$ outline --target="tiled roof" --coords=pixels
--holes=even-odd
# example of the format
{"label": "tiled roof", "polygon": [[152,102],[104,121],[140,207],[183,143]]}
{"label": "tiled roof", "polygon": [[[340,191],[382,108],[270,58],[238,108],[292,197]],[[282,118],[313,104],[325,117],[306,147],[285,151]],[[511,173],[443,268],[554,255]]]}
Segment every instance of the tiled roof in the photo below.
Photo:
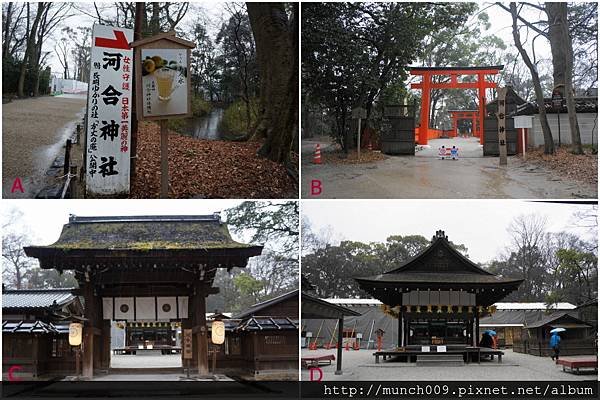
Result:
{"label": "tiled roof", "polygon": [[69,303],[75,300],[76,296],[71,293],[74,289],[72,288],[65,288],[63,289],[36,289],[14,290],[4,290],[2,294],[2,309],[9,309],[23,308],[30,309],[43,309],[52,307],[54,305],[61,306]]}
{"label": "tiled roof", "polygon": [[242,321],[235,329],[244,331],[251,330],[293,330],[298,329],[298,321],[285,317],[251,317]]}
{"label": "tiled roof", "polygon": [[3,321],[2,326],[2,333],[27,333],[50,334],[69,334],[69,324],[63,324],[55,325],[51,323],[47,323],[40,321],[27,322],[23,321]]}
{"label": "tiled roof", "polygon": [[268,307],[273,305],[295,297],[298,297],[299,291],[298,289],[292,291],[268,300],[256,304],[236,315],[232,318],[242,319],[249,316],[255,315],[259,315],[260,311]]}
{"label": "tiled roof", "polygon": [[37,257],[40,250],[49,249],[58,249],[66,251],[81,250],[175,250],[226,249],[262,247],[235,242],[231,237],[226,225],[222,223],[218,214],[212,215],[186,216],[124,216],[102,217],[85,217],[71,216],[68,224],[64,225],[60,236],[56,243],[46,246],[34,246],[26,247],[25,251],[28,255]]}

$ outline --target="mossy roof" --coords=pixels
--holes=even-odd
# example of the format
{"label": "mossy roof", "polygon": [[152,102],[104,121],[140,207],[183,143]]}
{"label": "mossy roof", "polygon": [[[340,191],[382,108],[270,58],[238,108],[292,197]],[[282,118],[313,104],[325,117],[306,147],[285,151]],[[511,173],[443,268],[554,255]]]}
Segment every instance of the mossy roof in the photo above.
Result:
{"label": "mossy roof", "polygon": [[217,214],[216,216],[154,216],[132,217],[71,217],[68,224],[64,225],[60,237],[54,244],[39,247],[53,249],[74,250],[195,250],[222,249],[240,249],[254,246],[237,242],[233,240],[226,225],[221,222]]}

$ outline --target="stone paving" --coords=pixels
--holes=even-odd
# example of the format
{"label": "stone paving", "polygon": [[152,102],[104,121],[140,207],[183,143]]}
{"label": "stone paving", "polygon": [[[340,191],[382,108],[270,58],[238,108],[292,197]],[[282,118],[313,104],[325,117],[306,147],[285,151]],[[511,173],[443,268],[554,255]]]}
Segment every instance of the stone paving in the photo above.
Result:
{"label": "stone paving", "polygon": [[[343,375],[335,375],[335,362],[330,366],[322,366],[323,374],[323,380],[374,380],[430,381],[435,380],[445,381],[496,380],[500,381],[521,380],[534,381],[538,380],[555,381],[598,380],[597,373],[582,374],[578,375],[565,372],[548,357],[540,357],[518,353],[509,350],[503,350],[505,354],[502,363],[487,360],[480,363],[482,364],[472,363],[467,365],[454,367],[417,367],[415,363],[391,362],[383,362],[379,364],[375,364],[374,350],[343,351],[342,362]],[[324,350],[310,351],[302,348],[302,357],[330,354],[335,354],[335,350]],[[309,380],[309,370],[303,369],[301,375],[301,380]]]}

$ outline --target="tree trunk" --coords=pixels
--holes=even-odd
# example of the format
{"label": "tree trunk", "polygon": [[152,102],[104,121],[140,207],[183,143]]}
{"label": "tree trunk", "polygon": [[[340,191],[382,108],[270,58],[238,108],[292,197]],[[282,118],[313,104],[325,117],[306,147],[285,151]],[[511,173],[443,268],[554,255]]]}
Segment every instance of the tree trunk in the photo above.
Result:
{"label": "tree trunk", "polygon": [[156,2],[152,2],[152,14],[150,24],[151,35],[155,35],[159,33],[160,33],[160,3]]}
{"label": "tree trunk", "polygon": [[254,136],[265,137],[265,141],[258,154],[271,160],[287,164],[290,160],[290,155],[294,139],[297,137],[298,97],[298,7],[297,3],[293,3],[292,21],[288,21],[284,3],[252,3],[248,2],[247,7],[249,18],[256,44],[256,49],[260,75],[260,98],[259,121]]}
{"label": "tree trunk", "polygon": [[573,65],[573,57],[572,40],[569,33],[567,3],[546,3],[545,8],[548,18],[549,29],[548,36],[551,47],[554,73],[553,74],[555,88],[559,89],[566,99],[570,126],[572,146],[572,152],[575,154],[583,154],[579,127],[578,125],[572,81]]}
{"label": "tree trunk", "polygon": [[2,58],[4,59],[7,57],[10,44],[9,42],[11,25],[12,21],[12,13],[13,3],[9,2],[7,6],[6,16],[3,24],[4,28],[4,40],[2,50]]}
{"label": "tree trunk", "polygon": [[[30,30],[27,34],[26,49],[24,56],[23,61],[20,68],[19,78],[17,87],[17,91],[18,97],[25,97],[24,88],[25,79],[28,65],[32,55],[34,45],[34,41],[36,37],[38,25],[43,12],[44,3],[40,2],[38,5],[36,16]],[[27,3],[28,13],[28,20],[29,18],[29,3]]]}
{"label": "tree trunk", "polygon": [[510,10],[512,18],[512,32],[515,45],[519,51],[532,76],[538,107],[539,116],[544,138],[544,154],[554,154],[555,150],[553,138],[547,118],[545,109],[544,96],[536,66],[532,62],[522,45],[516,19],[518,18],[516,3],[512,2],[510,4]]}
{"label": "tree trunk", "polygon": [[[137,134],[138,130],[138,126],[136,105],[136,101],[135,97],[136,93],[135,79],[133,79],[131,88],[132,98],[131,138],[130,148],[131,150],[130,167],[130,174],[132,181],[136,174]],[[136,2],[135,5],[134,30],[134,41],[141,40],[146,10],[146,3],[140,2]]]}

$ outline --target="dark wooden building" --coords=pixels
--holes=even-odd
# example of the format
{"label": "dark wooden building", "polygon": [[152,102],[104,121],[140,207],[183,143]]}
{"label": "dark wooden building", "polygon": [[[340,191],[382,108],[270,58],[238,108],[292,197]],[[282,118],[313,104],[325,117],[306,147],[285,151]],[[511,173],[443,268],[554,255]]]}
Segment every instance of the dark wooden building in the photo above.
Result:
{"label": "dark wooden building", "polygon": [[83,307],[77,296],[72,294],[72,289],[66,289],[47,289],[3,290],[2,297],[2,307],[3,379],[7,381],[9,371],[13,366],[13,377],[19,379],[49,379],[75,373],[75,352],[68,342],[69,324],[71,320],[76,320],[83,315]]}
{"label": "dark wooden building", "polygon": [[517,352],[546,357],[551,355],[552,351],[549,347],[549,342],[552,334],[549,332],[555,328],[564,328],[565,332],[560,333],[561,341],[560,350],[560,354],[565,356],[570,355],[593,355],[597,354],[597,347],[592,325],[587,323],[572,315],[577,313],[571,313],[563,311],[557,311],[549,314],[537,321],[529,323],[524,327],[520,338],[514,341],[513,350]]}
{"label": "dark wooden building", "polygon": [[110,320],[130,322],[142,321],[181,322],[182,329],[193,329],[193,358],[190,365],[203,377],[209,374],[206,311],[206,297],[219,291],[211,285],[218,268],[246,267],[249,257],[261,255],[262,247],[235,242],[218,214],[195,216],[154,216],[86,217],[71,216],[56,243],[46,246],[31,246],[24,249],[28,256],[38,258],[42,269],[73,270],[79,285],[78,294],[84,298],[86,320],[82,347],[83,373],[84,377],[92,377],[95,371],[108,370],[110,361]]}
{"label": "dark wooden building", "polygon": [[254,305],[230,319],[222,319],[226,329],[225,343],[221,345],[210,344],[211,355],[216,350],[217,359],[216,364],[217,370],[248,379],[298,379],[298,349],[299,335],[298,324],[299,290],[295,290]]}
{"label": "dark wooden building", "polygon": [[365,291],[388,307],[390,312],[398,316],[398,348],[410,345],[468,345],[477,346],[480,335],[479,328],[479,319],[491,305],[502,299],[517,288],[523,280],[506,278],[495,275],[479,267],[454,248],[443,231],[437,231],[430,245],[420,253],[396,268],[383,274],[356,279],[361,289]]}

